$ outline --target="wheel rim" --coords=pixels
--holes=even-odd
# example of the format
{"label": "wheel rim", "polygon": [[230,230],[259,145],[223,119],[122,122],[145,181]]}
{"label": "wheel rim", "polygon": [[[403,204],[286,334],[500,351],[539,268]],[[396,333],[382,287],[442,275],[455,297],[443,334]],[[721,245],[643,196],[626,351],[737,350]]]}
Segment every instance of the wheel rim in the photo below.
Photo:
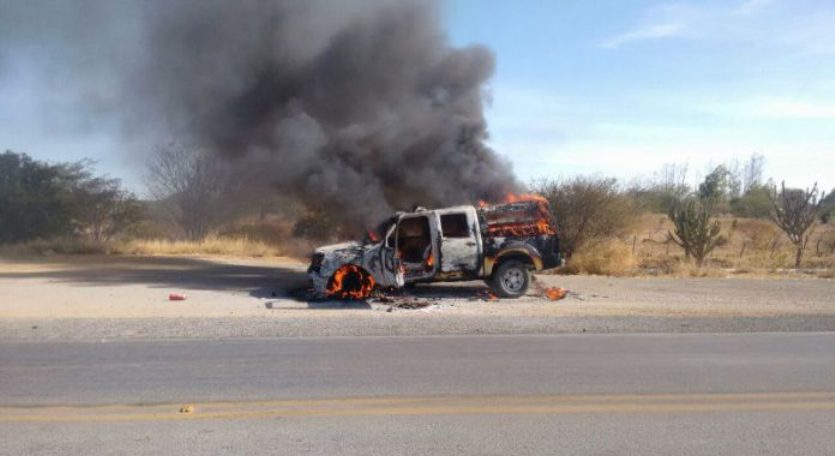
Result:
{"label": "wheel rim", "polygon": [[505,289],[509,291],[516,292],[520,291],[523,288],[525,280],[523,271],[519,269],[515,268],[508,269],[502,274],[501,281]]}

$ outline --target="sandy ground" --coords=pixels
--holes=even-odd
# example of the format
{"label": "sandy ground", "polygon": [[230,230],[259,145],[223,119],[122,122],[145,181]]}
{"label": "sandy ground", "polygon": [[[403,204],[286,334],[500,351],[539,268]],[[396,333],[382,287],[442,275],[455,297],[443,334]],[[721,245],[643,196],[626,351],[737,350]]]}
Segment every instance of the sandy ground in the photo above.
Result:
{"label": "sandy ground", "polygon": [[[192,337],[188,328],[155,332],[154,328],[174,325],[202,327],[199,333],[215,337],[274,335],[273,328],[298,329],[278,332],[282,335],[339,335],[352,326],[351,334],[364,333],[362,325],[377,327],[370,334],[393,334],[405,328],[407,333],[511,332],[555,332],[554,325],[580,320],[576,331],[594,326],[594,319],[605,318],[622,324],[603,326],[608,330],[629,331],[624,319],[685,321],[684,328],[707,319],[796,319],[812,330],[835,329],[835,281],[826,279],[678,278],[621,278],[543,275],[537,279],[541,285],[566,287],[572,292],[562,301],[549,301],[533,290],[523,299],[488,301],[478,298],[487,289],[482,282],[423,285],[411,290],[408,299],[431,303],[428,307],[409,311],[381,302],[304,302],[293,297],[292,290],[305,286],[305,265],[289,258],[262,259],[178,257],[110,257],[82,256],[29,259],[0,259],[0,339],[34,338],[32,329],[48,327],[50,323],[62,322],[63,337],[75,338],[79,333],[117,337],[126,331],[101,331],[92,320],[107,321],[109,325],[143,322],[144,330],[127,330],[127,334],[140,333],[148,337]],[[168,301],[170,292],[186,294],[186,301]],[[240,328],[235,330],[204,329],[211,324]],[[300,321],[312,329],[299,330]],[[258,326],[271,330],[251,332]],[[543,329],[543,322],[550,322],[549,329]]]}

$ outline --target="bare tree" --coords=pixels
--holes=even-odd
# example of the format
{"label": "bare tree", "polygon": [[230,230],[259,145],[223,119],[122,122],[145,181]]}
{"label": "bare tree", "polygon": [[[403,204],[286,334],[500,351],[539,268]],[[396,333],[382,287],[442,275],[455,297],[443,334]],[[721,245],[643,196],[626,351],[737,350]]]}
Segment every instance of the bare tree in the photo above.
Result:
{"label": "bare tree", "polygon": [[796,248],[795,267],[800,268],[804,252],[810,238],[812,230],[826,196],[819,193],[816,183],[811,189],[786,188],[782,181],[780,193],[772,192],[773,213],[771,218],[786,235]]}
{"label": "bare tree", "polygon": [[142,216],[142,210],[136,197],[130,192],[121,189],[121,183],[118,179],[98,178],[89,178],[80,182],[75,190],[75,222],[81,232],[87,236],[93,241],[107,241],[139,222]]}
{"label": "bare tree", "polygon": [[668,191],[673,192],[677,192],[684,188],[688,187],[687,182],[688,164],[674,164],[668,163],[663,166],[659,172],[655,173],[654,182],[655,186],[663,188]]}
{"label": "bare tree", "polygon": [[675,227],[675,232],[668,232],[669,238],[683,249],[687,258],[694,258],[698,267],[702,267],[707,256],[724,241],[720,234],[720,226],[713,216],[713,207],[716,200],[709,198],[697,198],[692,196],[681,201],[672,208],[668,215]]}
{"label": "bare tree", "polygon": [[759,154],[752,154],[744,166],[744,169],[742,181],[742,193],[744,194],[749,190],[762,184],[763,174],[763,169],[765,161],[765,157]]}
{"label": "bare tree", "polygon": [[239,185],[231,176],[218,157],[202,149],[178,144],[170,144],[156,150],[147,163],[147,185],[152,195],[160,202],[188,239],[198,240],[203,238],[228,216],[230,208],[229,202]]}

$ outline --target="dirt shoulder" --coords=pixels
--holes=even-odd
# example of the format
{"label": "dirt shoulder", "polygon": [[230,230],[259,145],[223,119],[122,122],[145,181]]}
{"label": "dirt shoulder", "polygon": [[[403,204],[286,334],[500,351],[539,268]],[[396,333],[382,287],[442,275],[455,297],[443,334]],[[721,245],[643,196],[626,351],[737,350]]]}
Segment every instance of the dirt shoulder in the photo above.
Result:
{"label": "dirt shoulder", "polygon": [[[572,292],[562,301],[549,301],[534,292],[519,300],[483,301],[484,284],[479,282],[418,286],[404,298],[425,307],[407,310],[387,302],[348,303],[336,302],[308,302],[294,298],[293,291],[305,285],[304,264],[288,258],[259,259],[224,257],[169,257],[82,256],[29,259],[0,259],[0,340],[89,339],[137,337],[160,338],[419,334],[597,332],[796,330],[835,330],[835,281],[822,279],[690,278],[617,278],[586,276],[539,276],[541,285],[566,287]],[[171,292],[186,294],[186,301],[168,301]]]}

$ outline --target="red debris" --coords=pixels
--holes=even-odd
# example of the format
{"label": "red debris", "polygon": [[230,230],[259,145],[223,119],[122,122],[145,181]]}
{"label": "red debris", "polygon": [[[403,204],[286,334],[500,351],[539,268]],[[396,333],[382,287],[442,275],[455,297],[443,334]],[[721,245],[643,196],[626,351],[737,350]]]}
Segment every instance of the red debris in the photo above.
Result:
{"label": "red debris", "polygon": [[186,300],[186,296],[184,294],[174,293],[170,293],[169,296],[169,300],[172,301],[182,301]]}
{"label": "red debris", "polygon": [[547,298],[554,301],[562,299],[566,297],[568,290],[564,288],[554,287],[546,289],[545,293]]}

